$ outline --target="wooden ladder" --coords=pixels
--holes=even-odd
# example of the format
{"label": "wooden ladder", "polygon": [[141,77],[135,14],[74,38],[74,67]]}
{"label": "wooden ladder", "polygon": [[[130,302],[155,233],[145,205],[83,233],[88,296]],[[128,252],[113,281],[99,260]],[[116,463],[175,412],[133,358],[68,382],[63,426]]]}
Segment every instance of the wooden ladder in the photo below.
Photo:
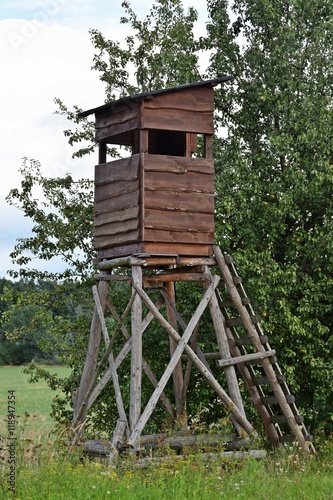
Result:
{"label": "wooden ladder", "polygon": [[220,308],[225,320],[225,329],[232,358],[218,361],[219,366],[224,367],[236,365],[263,423],[266,433],[274,446],[296,441],[303,451],[314,453],[315,450],[308,432],[304,424],[303,418],[299,413],[295,403],[295,398],[291,393],[277,361],[276,352],[270,347],[267,336],[263,332],[246,293],[232,257],[223,255],[219,247],[214,247],[214,253],[227,293],[225,299],[218,289],[217,295]]}

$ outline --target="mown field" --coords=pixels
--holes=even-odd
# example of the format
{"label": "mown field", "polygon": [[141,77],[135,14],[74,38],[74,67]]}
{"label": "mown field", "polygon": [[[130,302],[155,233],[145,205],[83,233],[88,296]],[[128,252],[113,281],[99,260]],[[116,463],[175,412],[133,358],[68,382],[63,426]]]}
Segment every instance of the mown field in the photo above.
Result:
{"label": "mown field", "polygon": [[[28,384],[28,377],[17,367],[0,367],[0,379],[1,441],[0,464],[1,479],[0,498],[15,498],[23,500],[36,499],[90,499],[180,499],[208,499],[223,498],[227,499],[250,498],[270,500],[301,499],[333,499],[333,443],[327,442],[322,444],[317,457],[304,457],[296,451],[269,453],[267,458],[257,461],[253,459],[239,460],[221,459],[217,460],[189,453],[179,459],[170,457],[168,461],[157,465],[151,465],[144,469],[138,468],[135,460],[109,465],[83,456],[81,452],[64,446],[51,432],[53,423],[49,415],[53,394],[44,383]],[[16,402],[16,494],[8,491],[9,468],[8,459],[8,427],[6,421],[8,394],[9,390],[15,390]],[[52,367],[51,371],[64,376],[69,372],[63,367]]]}

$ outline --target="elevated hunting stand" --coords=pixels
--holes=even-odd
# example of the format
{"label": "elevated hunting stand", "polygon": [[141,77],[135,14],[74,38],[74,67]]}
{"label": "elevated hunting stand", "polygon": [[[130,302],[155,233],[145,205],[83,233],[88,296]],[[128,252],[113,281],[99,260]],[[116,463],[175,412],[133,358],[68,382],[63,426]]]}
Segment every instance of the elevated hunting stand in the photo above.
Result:
{"label": "elevated hunting stand", "polygon": [[[154,440],[154,436],[141,436],[146,424],[159,403],[163,404],[167,412],[182,428],[187,428],[187,395],[195,366],[227,409],[239,437],[258,435],[245,416],[238,376],[240,376],[262,420],[268,437],[275,447],[286,441],[295,441],[306,452],[313,450],[307,431],[277,362],[275,350],[271,348],[255,315],[231,257],[225,256],[214,244],[214,167],[212,147],[214,100],[214,87],[231,79],[223,78],[130,96],[85,112],[83,116],[95,113],[96,140],[99,145],[99,162],[95,171],[94,239],[99,271],[93,291],[95,305],[86,360],[80,384],[74,399],[74,429],[82,426],[89,410],[103,389],[112,380],[118,416],[112,439],[112,452],[116,454],[127,447],[135,450]],[[191,304],[197,304],[187,321],[180,313],[176,297],[176,287],[186,282]],[[150,325],[157,323],[167,334],[169,346],[166,353],[162,336],[155,333],[154,352],[145,352],[145,337]],[[113,290],[120,282],[129,284],[128,304],[119,313],[112,302]],[[110,143],[132,148],[132,156],[107,162],[107,147]],[[211,322],[215,340],[210,352],[205,348],[206,334],[201,335],[203,314]],[[163,374],[155,375],[150,366],[151,359],[168,355]],[[143,402],[142,381],[143,372],[154,386],[147,401]],[[228,394],[209,365],[213,360],[220,368],[228,389]],[[130,353],[130,367],[121,383],[119,368]],[[119,334],[125,337],[121,346],[114,350]],[[155,438],[163,441],[167,436],[160,434]],[[127,382],[128,394],[122,394]],[[170,393],[170,378],[174,384]],[[104,351],[100,350],[104,338]]]}

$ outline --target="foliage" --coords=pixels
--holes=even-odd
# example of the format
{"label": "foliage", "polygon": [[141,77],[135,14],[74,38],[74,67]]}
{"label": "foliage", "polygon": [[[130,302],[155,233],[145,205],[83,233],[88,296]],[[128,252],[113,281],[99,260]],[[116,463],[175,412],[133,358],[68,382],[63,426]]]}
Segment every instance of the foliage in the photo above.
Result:
{"label": "foliage", "polygon": [[331,429],[333,422],[332,406],[333,394],[329,381],[333,375],[331,331],[333,327],[331,309],[333,257],[332,248],[333,227],[332,100],[332,60],[330,52],[333,35],[333,5],[326,0],[276,1],[264,0],[253,2],[244,0],[231,2],[233,22],[229,21],[224,0],[208,0],[211,21],[208,25],[207,47],[213,50],[222,45],[224,50],[213,52],[210,70],[214,75],[226,72],[235,76],[233,85],[221,89],[216,98],[219,124],[227,128],[227,135],[215,141],[215,161],[217,172],[217,236],[224,251],[232,253],[245,277],[246,286],[264,320],[264,328],[270,334],[272,343],[277,349],[286,374],[303,407],[308,409]]}
{"label": "foliage", "polygon": [[[12,189],[7,197],[8,203],[23,211],[25,216],[29,217],[34,224],[32,230],[33,236],[29,238],[21,238],[10,255],[13,261],[20,266],[20,271],[10,271],[13,277],[25,277],[33,279],[83,280],[91,276],[92,270],[93,252],[91,243],[92,229],[92,223],[93,181],[85,179],[75,181],[72,176],[68,174],[63,178],[47,178],[42,175],[40,165],[38,161],[24,159],[23,165],[20,171],[22,178],[20,190],[16,188]],[[61,272],[40,271],[26,267],[36,258],[46,261],[57,258],[64,262],[67,267]]]}

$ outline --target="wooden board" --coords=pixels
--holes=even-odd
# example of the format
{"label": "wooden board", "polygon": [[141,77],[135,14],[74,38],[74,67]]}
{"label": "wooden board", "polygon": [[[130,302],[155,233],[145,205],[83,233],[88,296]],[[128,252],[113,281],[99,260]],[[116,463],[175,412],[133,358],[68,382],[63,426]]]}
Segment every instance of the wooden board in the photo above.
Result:
{"label": "wooden board", "polygon": [[214,244],[214,232],[202,232],[198,233],[185,231],[179,232],[175,231],[171,231],[155,230],[145,229],[145,242],[156,242],[196,244]]}
{"label": "wooden board", "polygon": [[144,225],[145,229],[151,229],[173,231],[200,232],[213,232],[214,228],[214,216],[209,214],[167,211],[163,210],[145,209],[144,216]]}
{"label": "wooden board", "polygon": [[113,182],[124,181],[124,180],[129,181],[134,180],[138,178],[138,171],[140,158],[140,154],[136,154],[127,158],[120,159],[98,165],[95,166],[95,185],[97,186]]}
{"label": "wooden board", "polygon": [[174,255],[200,257],[210,257],[213,253],[211,245],[186,244],[178,243],[158,243],[148,242],[144,243],[137,240],[136,242],[122,243],[120,242],[112,248],[108,247],[99,247],[97,257],[99,259],[105,259],[137,254],[144,253],[155,255]]}
{"label": "wooden board", "polygon": [[200,174],[214,175],[214,163],[212,159],[206,158],[192,158],[176,156],[145,154],[144,157],[144,168],[145,172],[161,172],[177,174],[196,173]]}
{"label": "wooden board", "polygon": [[[139,239],[139,230],[137,230],[127,233],[122,233],[114,235],[111,239],[109,235],[103,236],[98,236],[93,239],[94,244],[94,248],[97,250],[105,248],[106,249],[112,246],[117,247],[115,246],[126,244],[133,242],[137,242]],[[116,253],[105,255],[111,257],[120,254]],[[121,255],[127,255],[125,253]]]}
{"label": "wooden board", "polygon": [[181,192],[174,190],[166,190],[162,191],[150,190],[146,190],[144,196],[146,208],[159,209],[185,212],[189,211],[193,212],[202,213],[214,214],[214,194],[198,193],[191,193]]}
{"label": "wooden board", "polygon": [[195,193],[196,192],[201,193],[214,194],[214,177],[204,174],[200,174],[189,172],[182,175],[180,174],[174,174],[167,172],[146,172],[145,177],[145,190],[172,190],[174,191]]}
{"label": "wooden board", "polygon": [[129,131],[139,128],[140,124],[140,102],[127,102],[126,105],[120,105],[109,110],[98,113],[96,113],[95,130],[95,140],[99,142],[118,135],[126,133]]}
{"label": "wooden board", "polygon": [[114,235],[121,233],[126,233],[134,230],[139,228],[139,220],[136,218],[131,219],[124,221],[118,221],[106,224],[101,225],[94,228],[94,237],[105,236],[110,236],[110,243],[112,243]]}
{"label": "wooden board", "polygon": [[105,184],[100,186],[96,186],[95,191],[95,203],[106,199],[110,199],[116,196],[120,196],[124,194],[133,192],[138,191],[139,187],[139,179],[130,180],[108,183],[110,184]]}
{"label": "wooden board", "polygon": [[214,105],[213,98],[214,92],[212,88],[206,88],[196,89],[195,93],[189,89],[181,93],[173,92],[156,96],[152,99],[144,101],[144,109],[142,119],[142,124],[143,128],[148,128],[164,130],[174,130],[197,133],[202,133],[213,134],[213,115]]}
{"label": "wooden board", "polygon": [[133,192],[127,193],[120,196],[117,196],[113,198],[100,201],[95,203],[94,208],[94,212],[95,216],[108,212],[115,212],[120,210],[124,210],[128,208],[135,207],[139,207],[139,190]]}

